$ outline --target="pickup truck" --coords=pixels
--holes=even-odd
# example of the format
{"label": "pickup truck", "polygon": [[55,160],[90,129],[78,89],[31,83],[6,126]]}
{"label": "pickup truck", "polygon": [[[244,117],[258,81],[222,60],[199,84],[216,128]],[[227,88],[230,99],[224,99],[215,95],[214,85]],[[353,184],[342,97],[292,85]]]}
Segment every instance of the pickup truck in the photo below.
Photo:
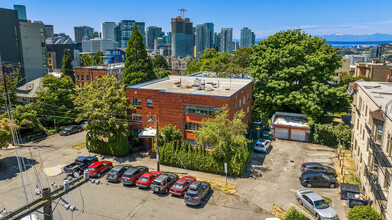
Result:
{"label": "pickup truck", "polygon": [[94,156],[89,156],[85,157],[79,157],[72,163],[68,165],[63,168],[64,173],[71,176],[78,177],[82,174],[87,167],[94,162],[98,161],[98,158]]}

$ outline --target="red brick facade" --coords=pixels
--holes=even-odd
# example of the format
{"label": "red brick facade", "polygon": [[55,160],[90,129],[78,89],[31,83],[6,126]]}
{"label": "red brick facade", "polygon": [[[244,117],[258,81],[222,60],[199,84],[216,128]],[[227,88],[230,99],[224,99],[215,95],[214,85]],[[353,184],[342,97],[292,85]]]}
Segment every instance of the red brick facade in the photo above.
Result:
{"label": "red brick facade", "polygon": [[[126,88],[126,96],[132,104],[132,98],[136,98],[141,99],[141,103],[135,110],[131,110],[128,114],[132,115],[132,113],[141,114],[141,122],[131,122],[131,128],[142,130],[149,127],[156,128],[156,124],[155,115],[158,114],[159,118],[159,127],[160,129],[170,124],[176,126],[183,134],[184,139],[194,139],[193,131],[184,129],[185,122],[201,123],[203,118],[214,117],[203,115],[185,113],[184,108],[185,105],[201,107],[220,108],[226,105],[229,107],[229,117],[232,118],[236,111],[243,110],[246,114],[243,122],[250,124],[251,120],[252,91],[253,83],[250,83],[230,97],[218,96],[201,95],[178,93],[161,92],[160,90],[155,90],[131,88]],[[148,115],[153,116],[154,120],[148,122]],[[147,99],[152,100],[152,106],[147,105]],[[241,107],[238,105],[241,99]]]}
{"label": "red brick facade", "polygon": [[77,85],[91,82],[92,81],[96,79],[94,78],[101,77],[109,74],[107,69],[97,69],[82,67],[79,68],[79,67],[74,69],[75,77],[75,84]]}

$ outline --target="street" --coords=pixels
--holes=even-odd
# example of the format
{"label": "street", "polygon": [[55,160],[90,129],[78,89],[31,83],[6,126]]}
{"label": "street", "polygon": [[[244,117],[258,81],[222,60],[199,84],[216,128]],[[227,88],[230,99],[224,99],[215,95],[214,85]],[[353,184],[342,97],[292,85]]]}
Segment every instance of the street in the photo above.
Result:
{"label": "street", "polygon": [[[271,212],[273,203],[287,210],[292,206],[297,206],[297,209],[302,210],[295,198],[296,190],[303,188],[299,183],[300,167],[302,161],[308,162],[312,161],[332,165],[332,159],[335,155],[334,150],[327,147],[306,143],[277,140],[272,142],[272,148],[268,154],[255,153],[253,158],[243,178],[229,178],[229,183],[236,184],[238,192],[234,195],[226,194],[215,188],[200,207],[190,207],[185,205],[183,199],[166,195],[157,195],[148,190],[142,190],[135,187],[125,187],[121,184],[109,183],[102,177],[99,185],[88,182],[67,194],[63,198],[78,209],[75,213],[65,209],[61,205],[57,207],[54,213],[54,219],[121,219],[144,218],[181,219],[190,217],[196,219],[262,219],[273,216]],[[29,201],[38,198],[34,193],[35,186],[46,187],[53,183],[62,184],[66,175],[51,176],[49,172],[45,175],[44,170],[60,167],[72,162],[78,156],[89,155],[85,148],[78,150],[68,148],[78,143],[84,142],[86,133],[84,132],[68,136],[53,135],[39,142],[26,144],[19,150],[19,154],[23,159],[27,170],[23,174]],[[0,174],[0,208],[5,207],[11,211],[25,204],[25,196],[17,166],[14,149],[0,150],[1,158],[6,162],[7,168]],[[150,158],[144,153],[139,153],[123,158],[116,158],[98,155],[99,160],[109,160],[116,164],[145,165],[151,170],[156,169],[156,160]],[[345,202],[339,199],[338,189],[320,188],[314,188],[313,191],[332,200],[332,206],[343,220],[347,214],[347,210],[344,206]],[[161,170],[186,174],[218,181],[226,181],[224,176],[170,167],[162,165]]]}

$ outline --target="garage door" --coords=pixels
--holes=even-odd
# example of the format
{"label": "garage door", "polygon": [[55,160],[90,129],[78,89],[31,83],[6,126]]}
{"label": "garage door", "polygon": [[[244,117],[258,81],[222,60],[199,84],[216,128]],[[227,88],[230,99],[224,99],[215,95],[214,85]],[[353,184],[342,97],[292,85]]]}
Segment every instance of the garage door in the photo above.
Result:
{"label": "garage door", "polygon": [[286,139],[286,141],[289,137],[289,129],[283,128],[281,128],[275,127],[275,138],[280,139]]}
{"label": "garage door", "polygon": [[306,137],[306,133],[305,130],[291,129],[291,140],[297,141],[301,141],[305,142]]}

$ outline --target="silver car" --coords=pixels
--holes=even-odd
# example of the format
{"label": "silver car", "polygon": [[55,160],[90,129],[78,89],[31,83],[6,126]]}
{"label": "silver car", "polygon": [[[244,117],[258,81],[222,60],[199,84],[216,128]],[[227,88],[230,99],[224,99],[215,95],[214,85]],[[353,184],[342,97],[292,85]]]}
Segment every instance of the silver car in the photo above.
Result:
{"label": "silver car", "polygon": [[301,189],[296,192],[296,198],[301,205],[302,205],[312,213],[317,219],[322,220],[335,220],[340,218],[338,216],[334,209],[330,207],[328,203],[320,196],[314,192],[307,189]]}

